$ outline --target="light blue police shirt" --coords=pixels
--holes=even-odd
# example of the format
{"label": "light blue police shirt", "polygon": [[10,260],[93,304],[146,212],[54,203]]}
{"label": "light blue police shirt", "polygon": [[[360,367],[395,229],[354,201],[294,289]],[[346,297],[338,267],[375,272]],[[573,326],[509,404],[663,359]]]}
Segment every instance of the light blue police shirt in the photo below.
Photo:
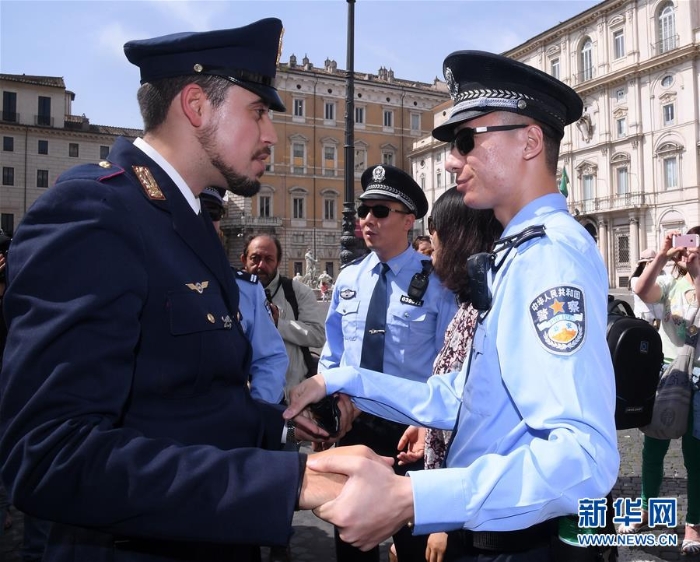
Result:
{"label": "light blue police shirt", "polygon": [[257,277],[240,270],[235,270],[236,281],[239,289],[239,311],[241,316],[240,321],[246,336],[251,344],[252,352],[250,371],[251,380],[250,386],[252,398],[270,403],[279,404],[283,398],[288,360],[284,343],[271,317],[263,287],[258,281]]}
{"label": "light blue police shirt", "polygon": [[[458,429],[444,469],[408,473],[412,479],[416,534],[458,529],[503,531],[522,529],[556,516],[578,513],[578,499],[605,497],[616,481],[619,465],[614,418],[615,398],[614,373],[605,337],[608,279],[599,251],[589,233],[568,214],[564,197],[551,193],[528,204],[511,221],[502,236],[515,235],[531,225],[545,225],[546,236],[534,239],[512,250],[489,281],[493,294],[492,308],[476,330],[471,357],[460,372],[429,378],[426,385],[387,376],[380,383],[371,371],[347,367],[323,372],[329,394],[340,390],[351,395],[360,409],[404,423],[416,423],[443,429],[453,429],[459,411]],[[496,263],[503,259],[504,252],[499,252]]]}
{"label": "light blue police shirt", "polygon": [[[424,381],[432,374],[432,364],[443,343],[445,330],[458,309],[455,296],[443,286],[435,274],[431,274],[427,290],[419,303],[408,298],[407,291],[413,275],[422,271],[422,262],[427,257],[408,246],[404,252],[388,261],[390,269],[387,273],[388,305],[386,324],[384,361],[384,372],[399,375],[409,380]],[[319,371],[340,366],[354,366],[360,364],[364,331],[370,300],[381,269],[380,262],[375,253],[371,253],[360,261],[347,265],[340,273],[335,284],[326,320],[326,341],[319,360]]]}

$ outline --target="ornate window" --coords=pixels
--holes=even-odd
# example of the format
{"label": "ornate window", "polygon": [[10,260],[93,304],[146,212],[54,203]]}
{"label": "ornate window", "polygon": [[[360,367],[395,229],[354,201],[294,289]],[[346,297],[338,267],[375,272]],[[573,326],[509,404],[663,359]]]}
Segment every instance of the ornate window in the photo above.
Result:
{"label": "ornate window", "polygon": [[672,3],[668,3],[660,12],[658,21],[659,47],[659,54],[665,53],[677,47],[677,40],[675,24],[675,8]]}
{"label": "ornate window", "polygon": [[593,59],[593,45],[591,39],[587,38],[582,47],[580,55],[581,61],[581,71],[580,75],[582,81],[587,81],[592,79],[594,74]]}

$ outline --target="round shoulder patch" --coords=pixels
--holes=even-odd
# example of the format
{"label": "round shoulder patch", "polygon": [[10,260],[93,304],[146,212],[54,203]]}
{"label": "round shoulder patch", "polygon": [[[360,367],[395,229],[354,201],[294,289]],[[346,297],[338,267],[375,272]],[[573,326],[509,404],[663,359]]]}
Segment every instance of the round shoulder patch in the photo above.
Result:
{"label": "round shoulder patch", "polygon": [[585,315],[584,294],[581,288],[570,285],[562,285],[554,287],[543,292],[530,303],[529,308],[534,329],[541,344],[550,352],[565,355],[570,355],[580,348],[585,338]]}

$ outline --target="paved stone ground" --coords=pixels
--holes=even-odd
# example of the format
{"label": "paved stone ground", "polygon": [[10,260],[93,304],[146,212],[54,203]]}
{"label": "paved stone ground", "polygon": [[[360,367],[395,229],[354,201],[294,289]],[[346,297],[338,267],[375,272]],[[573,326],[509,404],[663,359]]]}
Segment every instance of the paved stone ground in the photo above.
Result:
{"label": "paved stone ground", "polygon": [[[293,561],[298,562],[330,562],[335,561],[332,526],[318,519],[308,511],[295,514],[292,544]],[[641,489],[641,454],[643,435],[637,429],[618,431],[619,446],[621,453],[621,463],[620,476],[613,491],[613,497],[639,497]],[[679,545],[682,539],[684,519],[687,504],[686,487],[686,476],[680,448],[680,440],[673,440],[665,461],[664,481],[661,492],[662,497],[677,497],[679,501],[678,513],[679,525],[676,530],[679,534]],[[681,557],[678,547],[669,548],[621,549],[621,561],[630,562],[674,561],[683,560],[689,562],[700,561],[700,557]],[[13,511],[14,525],[0,542],[0,562],[20,562],[19,549],[21,545],[22,517],[18,512]],[[381,562],[387,561],[386,551],[389,543],[385,542],[381,547]],[[263,562],[267,561],[267,549],[263,549]]]}

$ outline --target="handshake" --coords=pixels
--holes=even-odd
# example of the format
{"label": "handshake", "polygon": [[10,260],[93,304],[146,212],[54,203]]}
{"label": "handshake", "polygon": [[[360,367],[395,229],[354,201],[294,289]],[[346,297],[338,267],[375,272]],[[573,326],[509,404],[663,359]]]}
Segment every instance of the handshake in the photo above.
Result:
{"label": "handshake", "polygon": [[[394,459],[380,456],[365,446],[357,445],[326,450],[308,456],[299,498],[299,508],[312,511],[319,517],[335,525],[344,541],[366,551],[385,540],[413,519],[413,495],[410,478],[395,475],[393,468]],[[295,419],[299,436],[325,446],[336,442],[351,429],[352,422],[359,412],[346,395],[326,397],[325,382],[321,374],[306,380],[292,390],[289,397],[289,406],[283,414],[286,420]]]}

